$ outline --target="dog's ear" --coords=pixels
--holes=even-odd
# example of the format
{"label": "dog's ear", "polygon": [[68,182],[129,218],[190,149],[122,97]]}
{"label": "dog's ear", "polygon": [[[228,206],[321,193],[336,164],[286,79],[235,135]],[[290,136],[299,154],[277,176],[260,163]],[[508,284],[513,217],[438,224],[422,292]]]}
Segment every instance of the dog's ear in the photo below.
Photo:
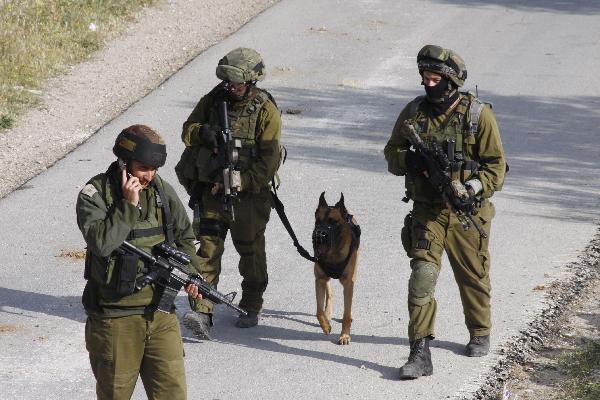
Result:
{"label": "dog's ear", "polygon": [[319,198],[319,202],[318,206],[321,207],[328,207],[328,205],[325,198],[325,192],[322,192]]}
{"label": "dog's ear", "polygon": [[339,209],[343,216],[346,216],[347,214],[347,210],[344,203],[344,196],[342,191],[340,199],[336,204],[335,207]]}

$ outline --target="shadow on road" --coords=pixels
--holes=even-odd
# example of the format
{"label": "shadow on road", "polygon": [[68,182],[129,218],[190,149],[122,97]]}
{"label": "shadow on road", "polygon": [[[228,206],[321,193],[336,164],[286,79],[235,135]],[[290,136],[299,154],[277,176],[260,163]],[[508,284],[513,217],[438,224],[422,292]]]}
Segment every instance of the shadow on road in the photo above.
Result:
{"label": "shadow on road", "polygon": [[[352,334],[352,342],[357,343],[381,345],[397,345],[399,357],[398,365],[392,366],[381,365],[375,362],[317,350],[311,350],[283,344],[280,341],[299,341],[320,343],[324,341],[330,342],[332,346],[337,346],[337,334],[325,336],[317,324],[307,322],[294,316],[307,317],[313,317],[310,314],[272,310],[264,310],[261,324],[255,328],[242,330],[234,327],[235,317],[219,313],[215,313],[215,330],[212,340],[219,343],[253,348],[263,351],[281,353],[301,357],[307,357],[323,361],[333,362],[356,367],[370,369],[380,373],[382,379],[391,380],[397,380],[398,369],[408,355],[409,342],[407,338],[393,337],[383,337],[372,335],[364,335]],[[457,343],[440,340],[431,341],[431,347],[448,350],[456,354],[463,354],[464,345]],[[314,328],[311,332],[300,326],[298,330],[272,326],[267,322],[272,318],[283,319]],[[186,335],[187,329],[182,331],[185,343],[199,342],[192,336]]]}
{"label": "shadow on road", "polygon": [[85,322],[86,316],[82,305],[80,296],[54,296],[43,294],[23,291],[5,288],[0,288],[0,314],[16,314],[21,315],[26,318],[36,318],[25,313],[15,311],[7,310],[8,307],[20,310],[45,314],[70,319],[77,322]]}
{"label": "shadow on road", "polygon": [[[18,311],[20,310],[38,313],[70,319],[74,321],[84,323],[87,317],[81,301],[81,296],[54,296],[5,288],[0,288],[0,315],[5,314],[13,314],[20,315],[26,318],[37,318]],[[189,304],[185,296],[179,296],[175,302],[178,312],[184,313],[189,310]],[[7,307],[16,309],[8,311]]]}
{"label": "shadow on road", "polygon": [[479,6],[486,6],[493,5],[502,7],[513,8],[523,11],[546,12],[551,12],[571,14],[579,14],[586,15],[600,13],[600,3],[596,0],[573,0],[569,1],[559,0],[530,0],[526,1],[514,0],[433,0],[434,2],[445,3],[468,7]]}
{"label": "shadow on road", "polygon": [[[511,171],[506,178],[503,197],[515,199],[530,206],[530,214],[551,218],[586,222],[597,217],[600,206],[600,182],[597,172],[600,168],[600,145],[597,128],[600,124],[600,97],[587,96],[552,98],[528,96],[504,96],[489,92],[481,94],[482,100],[493,103]],[[383,176],[388,174],[383,151],[399,112],[410,100],[423,93],[419,90],[403,91],[386,87],[364,89],[344,86],[325,86],[311,89],[282,86],[266,87],[274,95],[283,114],[282,140],[288,151],[288,159],[329,168],[334,172],[340,168],[379,173]],[[573,8],[582,12],[600,12],[600,2],[577,2],[571,7],[560,1],[540,1],[522,7],[544,7],[560,11]],[[559,208],[552,216],[537,210],[547,207]],[[194,108],[189,102],[178,102],[179,107]],[[485,2],[474,0],[463,0],[464,4]],[[285,164],[279,174],[286,175]],[[359,185],[362,190],[373,190],[365,187]],[[402,180],[398,178],[398,185],[403,185]],[[515,7],[519,3],[510,1]]]}
{"label": "shadow on road", "polygon": [[[506,154],[511,170],[506,179],[502,197],[512,198],[530,206],[530,213],[552,218],[586,222],[597,217],[600,206],[600,180],[597,172],[600,168],[600,145],[597,128],[600,124],[600,97],[589,96],[554,98],[527,96],[503,96],[486,92],[479,97],[493,103],[501,131]],[[288,158],[309,164],[317,164],[334,170],[344,168],[379,173],[383,176],[388,174],[382,150],[387,142],[398,114],[405,104],[421,93],[420,91],[405,92],[384,88],[366,90],[335,86],[311,90],[286,87],[272,88],[282,110],[297,109],[303,112],[285,117],[282,139],[288,150]],[[559,208],[552,216],[537,210],[548,207]]]}

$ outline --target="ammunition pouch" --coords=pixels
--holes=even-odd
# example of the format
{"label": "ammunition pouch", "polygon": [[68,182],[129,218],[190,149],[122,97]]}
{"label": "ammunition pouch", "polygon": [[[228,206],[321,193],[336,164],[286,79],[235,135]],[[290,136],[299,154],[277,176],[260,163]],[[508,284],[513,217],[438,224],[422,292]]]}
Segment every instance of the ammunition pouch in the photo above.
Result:
{"label": "ammunition pouch", "polygon": [[137,268],[139,257],[137,254],[124,252],[124,253],[119,255],[115,265],[117,272],[115,292],[120,296],[126,296],[132,294],[134,291],[137,272]]}
{"label": "ammunition pouch", "polygon": [[449,170],[450,178],[453,180],[457,180],[464,183],[475,176],[477,172],[479,167],[479,163],[473,160],[463,160],[451,162]]}
{"label": "ammunition pouch", "polygon": [[239,152],[239,166],[240,170],[245,171],[249,167],[253,160],[257,158],[258,153],[257,146],[255,142],[249,143],[243,143],[242,147]]}
{"label": "ammunition pouch", "polygon": [[412,213],[413,212],[409,212],[404,219],[404,224],[401,230],[401,239],[402,245],[407,255],[411,255],[410,254],[412,247],[412,237],[411,233],[413,220]]}
{"label": "ammunition pouch", "polygon": [[199,237],[199,229],[202,212],[204,207],[202,198],[202,194],[206,184],[198,182],[195,188],[190,197],[188,204],[193,211],[192,227],[195,237]]}

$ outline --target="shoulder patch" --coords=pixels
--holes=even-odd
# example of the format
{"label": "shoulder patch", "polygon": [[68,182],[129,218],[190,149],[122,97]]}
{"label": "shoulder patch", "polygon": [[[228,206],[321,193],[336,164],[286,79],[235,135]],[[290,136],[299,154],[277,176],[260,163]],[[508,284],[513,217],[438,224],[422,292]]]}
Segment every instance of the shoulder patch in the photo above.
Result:
{"label": "shoulder patch", "polygon": [[96,188],[93,184],[89,183],[84,186],[84,188],[79,192],[89,197],[91,197],[96,193],[98,192]]}

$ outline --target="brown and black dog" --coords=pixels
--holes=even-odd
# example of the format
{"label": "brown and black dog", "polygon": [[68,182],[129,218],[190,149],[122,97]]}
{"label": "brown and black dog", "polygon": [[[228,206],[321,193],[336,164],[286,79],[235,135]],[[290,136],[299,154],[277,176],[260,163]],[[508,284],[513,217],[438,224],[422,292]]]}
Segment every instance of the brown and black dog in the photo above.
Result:
{"label": "brown and black dog", "polygon": [[344,197],[342,193],[339,201],[333,206],[329,206],[325,199],[325,191],[320,195],[318,207],[315,213],[315,226],[312,237],[316,261],[314,267],[317,311],[316,316],[323,331],[326,335],[330,334],[333,302],[330,278],[338,279],[343,286],[344,302],[344,309],[341,334],[338,343],[344,345],[350,344],[350,331],[352,320],[352,304],[354,283],[356,278],[358,251],[361,231],[354,218],[348,212],[344,204]]}

